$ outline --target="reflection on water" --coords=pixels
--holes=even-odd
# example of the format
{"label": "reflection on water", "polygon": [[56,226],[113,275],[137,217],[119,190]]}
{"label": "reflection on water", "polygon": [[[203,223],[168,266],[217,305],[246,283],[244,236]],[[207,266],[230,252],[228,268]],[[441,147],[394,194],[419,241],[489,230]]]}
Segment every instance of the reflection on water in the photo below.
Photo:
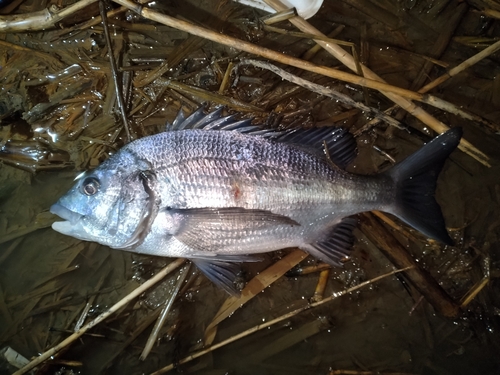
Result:
{"label": "reflection on water", "polygon": [[[96,317],[153,275],[171,260],[132,254],[62,236],[49,228],[54,218],[47,210],[72,184],[75,176],[82,170],[96,166],[124,143],[125,132],[117,119],[114,90],[101,27],[85,28],[75,36],[60,29],[43,32],[6,34],[0,47],[1,54],[0,207],[0,339],[2,347],[8,346],[29,359],[64,340],[78,326]],[[426,242],[418,233],[410,232],[415,240],[393,233],[457,303],[486,276],[490,282],[467,304],[462,317],[453,320],[441,318],[402,275],[388,278],[243,338],[181,367],[184,372],[204,374],[341,374],[340,370],[418,374],[498,374],[499,253],[500,157],[498,136],[489,130],[499,122],[498,54],[479,62],[432,92],[462,108],[487,118],[490,125],[473,123],[431,108],[426,108],[447,125],[464,127],[466,139],[490,157],[490,169],[458,150],[451,156],[439,180],[438,194],[455,247]],[[454,2],[421,2],[406,5],[396,1],[327,2],[311,21],[326,34],[340,24],[345,26],[336,37],[360,45],[360,59],[391,83],[416,90],[444,72],[443,64],[452,67],[479,51],[465,36],[498,37],[498,24]],[[148,373],[177,362],[202,346],[206,329],[228,296],[192,269],[147,360],[138,360],[158,314],[178,277],[175,273],[81,337],[41,369],[39,373],[126,374]],[[131,127],[137,136],[159,132],[180,108],[193,111],[202,101],[219,102],[210,93],[219,91],[231,59],[237,58],[239,52],[127,14],[115,21],[114,48],[121,61],[125,95]],[[295,86],[266,71],[245,67],[229,78],[222,94],[265,110],[243,114],[271,126],[281,121],[285,126],[342,125],[359,132],[369,120],[359,111]],[[317,64],[336,67],[340,64],[326,53],[310,51],[310,40],[268,32],[257,23],[257,13],[241,5],[170,1],[166,10],[254,43],[297,56],[307,55]],[[320,273],[280,278],[219,324],[214,344],[305,305],[313,296]],[[380,124],[358,134],[360,153],[350,171],[369,174],[390,164],[389,156],[400,160],[421,145],[431,131],[409,115],[402,122],[422,131],[412,134]],[[344,268],[330,271],[325,296],[392,270],[390,263],[359,229],[352,261]],[[364,102],[364,92],[356,86],[284,67],[296,74]],[[244,266],[247,282],[290,252],[265,255],[262,262]],[[184,86],[154,85],[154,73],[206,91],[195,95]],[[370,90],[369,105],[385,110],[392,104],[384,97]],[[0,373],[11,373],[14,368],[0,360]],[[89,8],[77,21],[86,21],[97,12]],[[316,265],[316,261],[307,258],[300,266]],[[24,49],[13,49],[10,45],[22,45]],[[292,29],[286,22],[277,26]]]}

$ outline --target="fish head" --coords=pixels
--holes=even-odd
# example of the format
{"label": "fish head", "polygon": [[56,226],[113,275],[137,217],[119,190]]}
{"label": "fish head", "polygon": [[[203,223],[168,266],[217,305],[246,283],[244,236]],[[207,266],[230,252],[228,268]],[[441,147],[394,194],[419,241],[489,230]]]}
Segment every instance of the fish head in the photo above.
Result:
{"label": "fish head", "polygon": [[126,243],[140,224],[144,214],[144,207],[147,207],[148,196],[140,177],[140,173],[146,168],[125,152],[119,152],[92,171],[86,172],[77,177],[75,185],[51,207],[50,211],[61,217],[65,221],[54,222],[52,228],[57,232],[83,240],[96,242],[115,248],[119,248]]}

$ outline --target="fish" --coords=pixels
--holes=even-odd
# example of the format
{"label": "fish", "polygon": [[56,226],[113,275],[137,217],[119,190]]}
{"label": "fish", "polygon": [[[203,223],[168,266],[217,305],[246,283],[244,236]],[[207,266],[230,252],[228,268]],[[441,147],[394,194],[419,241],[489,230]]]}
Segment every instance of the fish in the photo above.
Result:
{"label": "fish", "polygon": [[314,129],[270,130],[254,125],[247,119],[239,120],[234,116],[223,116],[221,108],[207,114],[203,107],[186,118],[182,110],[164,132],[131,141],[96,168],[78,176],[74,186],[51,207],[50,211],[64,220],[53,222],[52,228],[62,234],[123,250],[163,257],[180,257],[189,259],[214,283],[233,295],[239,292],[235,284],[241,262],[255,261],[257,254],[293,247],[297,247],[326,263],[341,267],[349,256],[355,240],[353,231],[357,224],[355,214],[376,210],[394,215],[429,238],[451,245],[453,241],[448,234],[441,209],[435,198],[437,179],[449,155],[455,150],[462,136],[462,128],[453,128],[435,138],[391,169],[375,175],[351,174],[344,169],[356,158],[357,148],[353,135],[343,128],[324,127]]}

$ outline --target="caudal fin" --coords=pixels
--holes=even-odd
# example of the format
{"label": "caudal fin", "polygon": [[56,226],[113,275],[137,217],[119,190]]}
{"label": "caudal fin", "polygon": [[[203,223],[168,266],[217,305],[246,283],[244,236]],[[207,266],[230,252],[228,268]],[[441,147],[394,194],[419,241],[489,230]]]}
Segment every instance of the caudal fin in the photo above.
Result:
{"label": "caudal fin", "polygon": [[446,229],[441,209],[434,197],[438,177],[448,156],[459,144],[462,134],[462,128],[452,128],[434,139],[386,173],[390,175],[395,182],[397,189],[395,205],[391,212],[405,222],[430,238],[437,240],[449,245],[454,244]]}

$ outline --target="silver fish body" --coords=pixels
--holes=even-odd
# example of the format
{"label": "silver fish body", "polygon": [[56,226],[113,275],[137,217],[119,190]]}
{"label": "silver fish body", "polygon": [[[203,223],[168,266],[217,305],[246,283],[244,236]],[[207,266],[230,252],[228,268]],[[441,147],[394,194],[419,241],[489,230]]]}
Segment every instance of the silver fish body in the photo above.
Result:
{"label": "silver fish body", "polygon": [[[85,240],[94,241],[119,249],[160,256],[190,258],[213,280],[230,292],[235,292],[231,286],[232,271],[230,263],[245,260],[246,255],[297,246],[327,262],[338,265],[349,252],[354,221],[346,218],[360,212],[378,210],[393,213],[431,237],[449,242],[440,210],[432,196],[437,175],[449,153],[456,147],[461,135],[458,130],[444,139],[432,142],[419,151],[420,155],[387,173],[371,176],[354,175],[332,165],[322,156],[296,145],[262,136],[242,133],[236,130],[185,129],[165,132],[137,140],[127,145],[97,168],[81,177],[73,188],[54,205],[50,210],[68,221],[53,223],[54,230]],[[429,221],[411,201],[416,195],[416,206],[426,205],[431,210]],[[415,188],[420,189],[424,180],[424,194],[414,193]],[[413,178],[413,170],[423,178]]]}
{"label": "silver fish body", "polygon": [[[225,227],[209,225],[199,228],[201,236],[210,236],[210,243],[202,249],[219,254],[245,254],[266,252],[292,246],[302,247],[310,243],[323,240],[328,234],[328,230],[343,218],[359,212],[388,207],[393,200],[394,188],[392,181],[380,177],[370,178],[348,174],[330,167],[326,161],[284,143],[272,142],[260,137],[250,136],[236,132],[193,130],[163,133],[135,144],[134,151],[137,157],[150,163],[157,176],[162,206],[150,233],[135,251],[164,256],[193,256],[187,246],[181,254],[165,243],[165,233],[173,234],[180,228],[181,220],[171,209],[216,208],[237,208],[268,211],[291,219],[299,224],[277,223],[262,225],[234,220],[225,222]],[[157,154],[150,152],[149,147],[152,140],[155,144],[152,150],[163,150]],[[154,159],[147,159],[151,154],[155,155]]]}

